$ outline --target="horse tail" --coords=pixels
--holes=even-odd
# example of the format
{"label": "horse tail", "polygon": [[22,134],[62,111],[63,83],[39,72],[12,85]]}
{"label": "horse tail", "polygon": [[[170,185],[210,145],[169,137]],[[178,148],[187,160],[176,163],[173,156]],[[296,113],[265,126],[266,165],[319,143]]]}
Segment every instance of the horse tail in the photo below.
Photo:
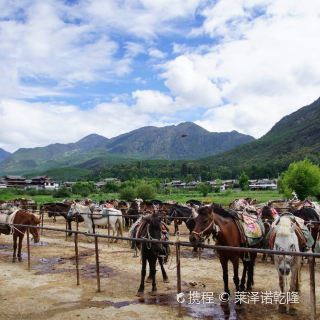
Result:
{"label": "horse tail", "polygon": [[118,231],[121,237],[123,236],[123,230],[122,217],[120,217],[117,219],[118,227]]}

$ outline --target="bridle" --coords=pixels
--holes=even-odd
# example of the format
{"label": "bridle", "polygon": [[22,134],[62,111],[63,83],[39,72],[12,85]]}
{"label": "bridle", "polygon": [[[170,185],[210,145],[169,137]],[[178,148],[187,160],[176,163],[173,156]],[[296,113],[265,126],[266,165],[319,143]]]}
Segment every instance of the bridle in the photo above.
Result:
{"label": "bridle", "polygon": [[200,232],[192,231],[192,234],[198,235],[200,239],[203,240],[206,238],[208,238],[210,234],[204,236],[205,232],[207,232],[212,226],[213,230],[212,233],[214,238],[217,235],[218,231],[218,226],[214,223],[214,219],[212,215],[212,218],[210,222],[207,227],[206,227],[201,231]]}

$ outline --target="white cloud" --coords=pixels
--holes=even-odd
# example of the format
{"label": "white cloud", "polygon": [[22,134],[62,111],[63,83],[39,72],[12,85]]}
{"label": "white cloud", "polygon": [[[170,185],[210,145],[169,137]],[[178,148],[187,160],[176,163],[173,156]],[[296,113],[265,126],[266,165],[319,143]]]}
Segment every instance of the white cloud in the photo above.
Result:
{"label": "white cloud", "polygon": [[3,100],[0,104],[0,125],[1,129],[0,142],[0,146],[6,150],[13,151],[20,147],[29,147],[44,146],[48,144],[57,142],[66,143],[76,141],[91,133],[95,133],[110,137],[147,125],[154,124],[162,124],[158,119],[153,119],[146,114],[119,102],[97,104],[96,108],[84,109],[71,105],[60,105],[37,103],[29,103],[13,100]]}
{"label": "white cloud", "polygon": [[148,51],[149,56],[152,58],[158,59],[162,59],[166,58],[167,54],[164,52],[156,48],[150,48]]}
{"label": "white cloud", "polygon": [[134,108],[140,111],[148,113],[157,113],[161,114],[174,113],[176,110],[173,99],[169,96],[162,93],[158,91],[152,90],[138,90],[132,93],[132,97],[136,100]]}
{"label": "white cloud", "polygon": [[[175,59],[166,63],[163,67],[166,71],[161,75],[165,80],[165,84],[170,90],[172,94],[176,97],[177,105],[184,106],[185,108],[192,107],[214,107],[220,104],[220,93],[215,83],[211,82],[210,69],[212,66],[204,64],[201,56],[191,55],[181,55]],[[209,70],[205,69],[209,67]]]}
{"label": "white cloud", "polygon": [[[307,6],[300,1],[237,1],[221,0],[211,7],[204,9],[203,13],[205,20],[202,27],[194,30],[193,34],[206,34],[214,38],[219,37],[219,44],[212,45],[208,51],[202,53],[191,47],[175,47],[181,55],[166,65],[168,69],[165,74],[167,85],[174,94],[188,101],[196,101],[195,94],[211,97],[207,94],[212,91],[212,96],[225,102],[223,106],[215,107],[213,102],[209,104],[210,99],[202,99],[203,106],[209,109],[197,123],[215,131],[236,129],[259,137],[270,129],[272,125],[282,117],[313,101],[319,97],[320,73],[320,46],[318,41],[320,34],[320,3],[316,1],[309,1]],[[213,82],[217,88],[213,91],[209,90]],[[257,14],[258,10],[264,10],[265,14]],[[189,69],[193,70],[193,74],[184,71]],[[180,59],[184,63],[177,63]],[[193,91],[195,95],[188,95]],[[180,86],[185,89],[181,91]]]}

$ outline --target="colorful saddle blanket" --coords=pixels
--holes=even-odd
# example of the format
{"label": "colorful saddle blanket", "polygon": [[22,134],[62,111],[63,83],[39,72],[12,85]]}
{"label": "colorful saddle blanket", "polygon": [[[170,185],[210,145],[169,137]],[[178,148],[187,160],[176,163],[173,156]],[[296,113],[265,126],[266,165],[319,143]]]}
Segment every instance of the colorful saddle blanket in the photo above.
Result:
{"label": "colorful saddle blanket", "polygon": [[275,228],[279,221],[280,217],[284,215],[288,215],[291,218],[294,229],[295,232],[298,238],[299,245],[300,251],[307,251],[313,246],[314,242],[314,240],[310,232],[307,227],[304,223],[304,220],[289,213],[284,213],[275,220],[272,225],[270,229],[270,230],[266,236],[264,243],[264,247],[268,248],[273,249],[275,239],[276,235],[276,228]]}
{"label": "colorful saddle blanket", "polygon": [[242,242],[249,247],[258,245],[261,241],[262,242],[265,231],[265,229],[262,220],[255,215],[246,213],[247,212],[245,212],[237,214],[239,215],[239,221],[238,226],[240,226],[239,230],[242,235]]}

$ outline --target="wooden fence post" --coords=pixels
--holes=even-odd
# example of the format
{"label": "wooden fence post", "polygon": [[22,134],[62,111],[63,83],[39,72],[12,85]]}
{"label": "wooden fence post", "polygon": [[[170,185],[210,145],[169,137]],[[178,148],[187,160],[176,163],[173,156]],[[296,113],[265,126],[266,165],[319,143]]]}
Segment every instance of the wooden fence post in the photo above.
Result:
{"label": "wooden fence post", "polygon": [[316,305],[315,286],[315,257],[309,257],[309,264],[310,282],[310,304],[311,320],[315,320],[316,318]]}
{"label": "wooden fence post", "polygon": [[96,264],[96,269],[97,285],[97,292],[101,292],[100,281],[100,274],[99,259],[99,255],[98,242],[98,238],[95,234],[94,239],[95,237],[95,248]]}

